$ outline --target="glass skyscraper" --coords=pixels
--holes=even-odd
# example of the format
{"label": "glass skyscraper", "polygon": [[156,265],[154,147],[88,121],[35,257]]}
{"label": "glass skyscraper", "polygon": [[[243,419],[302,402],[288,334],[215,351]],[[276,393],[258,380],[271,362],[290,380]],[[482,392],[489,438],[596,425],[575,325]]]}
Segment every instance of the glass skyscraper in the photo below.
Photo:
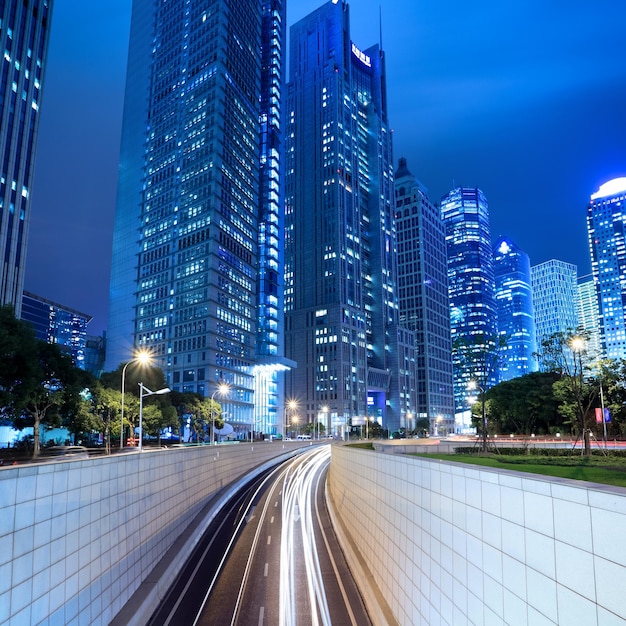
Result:
{"label": "glass skyscraper", "polygon": [[582,328],[587,334],[589,339],[586,349],[587,354],[602,358],[602,346],[600,334],[599,311],[597,293],[595,282],[592,275],[588,275],[578,278],[578,327]]}
{"label": "glass skyscraper", "polygon": [[52,0],[16,0],[0,3],[0,35],[5,49],[0,70],[0,246],[0,304],[10,304],[14,306],[16,317],[20,318],[30,215],[30,205],[41,100],[41,93],[47,54],[52,6]]}
{"label": "glass skyscraper", "polygon": [[298,364],[287,376],[287,396],[298,402],[300,418],[309,422],[320,420],[334,433],[344,433],[349,422],[359,425],[368,414],[392,432],[401,427],[411,406],[415,362],[413,334],[399,326],[396,287],[396,237],[394,219],[395,204],[391,136],[387,115],[384,55],[378,45],[362,50],[350,38],[349,7],[344,1],[331,0],[290,28],[290,74],[287,115],[285,294],[286,328],[286,355]]}
{"label": "glass skyscraper", "polygon": [[92,320],[91,316],[25,291],[22,297],[22,306],[21,319],[29,323],[34,330],[37,338],[45,342],[58,345],[65,353],[70,355],[75,366],[86,370],[86,360],[87,325]]}
{"label": "glass skyscraper", "polygon": [[[531,267],[531,278],[536,329],[536,339],[539,353],[541,353],[543,342],[555,334],[575,331],[578,325],[577,298],[578,293],[577,284],[577,266],[563,261],[553,259],[535,266]],[[539,357],[539,369],[543,371],[546,366]]]}
{"label": "glass skyscraper", "polygon": [[398,295],[401,324],[414,332],[416,347],[416,401],[413,408],[416,419],[427,418],[430,422],[431,432],[439,435],[454,432],[454,415],[452,357],[445,232],[439,209],[429,200],[426,189],[408,169],[406,159],[401,158],[395,176],[397,246],[398,252]]}
{"label": "glass skyscraper", "polygon": [[111,277],[109,329],[107,339],[107,370],[132,357],[133,349],[148,349],[163,370],[170,389],[211,395],[222,381],[230,386],[228,397],[220,399],[237,435],[245,437],[251,429],[272,434],[281,426],[279,371],[288,365],[282,358],[282,234],[281,127],[282,49],[285,25],[284,3],[278,0],[219,0],[209,3],[198,0],[134,0],[132,15]]}
{"label": "glass skyscraper", "polygon": [[523,376],[538,369],[536,354],[537,350],[531,280],[530,260],[527,254],[520,249],[508,238],[501,237],[494,243],[494,269],[499,337],[503,340],[499,361],[499,382]]}
{"label": "glass skyscraper", "polygon": [[626,177],[611,180],[600,187],[598,191],[591,196],[587,211],[587,227],[592,270],[599,310],[599,323],[602,353],[604,358],[613,359],[622,359],[626,358],[626,219]]}
{"label": "glass skyscraper", "polygon": [[498,352],[497,347],[498,332],[492,247],[487,200],[480,189],[459,187],[446,194],[441,201],[441,214],[445,226],[448,267],[452,345],[453,353],[455,410],[457,414],[464,414],[469,408],[469,397],[476,397],[476,391],[468,389],[472,382],[486,390],[497,383]]}

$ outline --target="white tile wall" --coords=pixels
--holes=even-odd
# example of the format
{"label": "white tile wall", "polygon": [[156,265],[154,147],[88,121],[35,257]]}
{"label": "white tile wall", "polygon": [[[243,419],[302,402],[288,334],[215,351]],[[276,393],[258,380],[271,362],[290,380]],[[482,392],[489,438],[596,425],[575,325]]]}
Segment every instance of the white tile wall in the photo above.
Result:
{"label": "white tile wall", "polygon": [[[446,463],[439,461],[333,446],[329,486],[332,501],[342,505],[336,509],[400,626],[439,624],[610,626],[626,623],[626,544],[621,537],[626,526],[626,489]],[[376,540],[364,543],[363,537],[372,537]]]}
{"label": "white tile wall", "polygon": [[168,547],[185,529],[211,495],[262,463],[300,446],[275,442],[251,445],[245,444],[216,448],[174,449],[97,458],[81,461],[26,465],[0,469],[0,624],[8,626],[108,625],[145,579]]}

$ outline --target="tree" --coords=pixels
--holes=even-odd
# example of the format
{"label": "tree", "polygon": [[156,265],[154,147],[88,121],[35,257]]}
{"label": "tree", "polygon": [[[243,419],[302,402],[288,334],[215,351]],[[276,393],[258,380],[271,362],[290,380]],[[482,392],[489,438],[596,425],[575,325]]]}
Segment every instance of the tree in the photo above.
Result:
{"label": "tree", "polygon": [[117,432],[117,426],[120,425],[121,403],[121,392],[116,390],[104,387],[99,383],[92,388],[92,402],[95,413],[99,421],[99,431],[102,432],[106,454],[110,454],[111,450],[111,440],[112,434]]}
{"label": "tree", "polygon": [[190,429],[195,435],[196,441],[203,441],[212,428],[221,429],[224,425],[224,421],[222,417],[222,406],[216,401],[199,394],[186,392],[187,393],[172,392],[170,396],[177,413],[182,427],[182,422],[188,420]]}
{"label": "tree", "polygon": [[160,446],[161,442],[161,434],[164,429],[172,427],[175,428],[178,426],[177,412],[175,407],[170,404],[163,406],[156,404],[150,404],[143,407],[143,424],[145,429],[148,434],[157,438],[157,445]]}
{"label": "tree", "polygon": [[534,372],[523,376],[500,383],[487,392],[487,401],[490,419],[500,433],[515,433],[527,435],[537,432],[548,433],[562,424],[562,419],[558,412],[558,402],[554,394],[553,384],[559,379],[559,375],[553,372]]}
{"label": "tree", "polygon": [[588,333],[581,329],[555,333],[542,343],[542,360],[544,364],[549,364],[553,371],[560,372],[560,378],[553,385],[554,393],[560,401],[559,412],[571,426],[574,433],[583,439],[585,456],[591,454],[590,438],[591,410],[594,406],[599,392],[599,386],[593,377],[594,363],[597,363],[597,355],[590,355],[587,350],[588,342]]}
{"label": "tree", "polygon": [[29,425],[33,426],[34,445],[33,456],[38,456],[40,451],[40,429],[43,424],[50,427],[60,425],[62,416],[79,409],[80,393],[84,390],[82,373],[73,364],[70,356],[62,352],[58,345],[36,340],[36,359],[28,373],[14,392],[10,406],[16,428],[21,429]]}

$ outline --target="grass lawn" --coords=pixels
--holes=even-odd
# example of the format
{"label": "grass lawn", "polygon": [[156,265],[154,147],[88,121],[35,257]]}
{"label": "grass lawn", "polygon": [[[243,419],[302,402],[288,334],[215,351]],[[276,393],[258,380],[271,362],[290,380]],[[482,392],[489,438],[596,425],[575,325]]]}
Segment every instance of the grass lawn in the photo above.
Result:
{"label": "grass lawn", "polygon": [[493,454],[488,455],[444,454],[414,454],[414,456],[439,459],[443,460],[517,471],[521,471],[549,476],[580,480],[622,487],[626,487],[626,459],[618,457],[605,456],[599,457],[585,457],[578,455],[573,455],[565,457],[539,456],[500,456]]}

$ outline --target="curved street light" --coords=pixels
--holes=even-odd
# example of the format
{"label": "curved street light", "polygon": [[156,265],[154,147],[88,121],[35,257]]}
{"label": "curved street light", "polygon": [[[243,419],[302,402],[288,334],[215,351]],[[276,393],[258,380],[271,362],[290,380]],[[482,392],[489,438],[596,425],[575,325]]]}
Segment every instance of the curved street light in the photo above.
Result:
{"label": "curved street light", "polygon": [[215,428],[215,420],[214,403],[213,405],[215,395],[219,394],[222,396],[226,396],[230,389],[229,385],[225,383],[221,383],[211,396],[211,415],[212,419],[211,440],[211,445],[215,444],[215,438],[214,434]]}
{"label": "curved street light", "polygon": [[121,385],[121,419],[120,442],[120,449],[124,448],[123,441],[124,408],[125,388],[125,376],[127,367],[132,363],[139,363],[141,366],[148,363],[153,359],[150,353],[146,351],[140,351],[130,360],[126,362],[122,370]]}
{"label": "curved street light", "polygon": [[151,391],[141,382],[138,383],[140,390],[140,398],[139,421],[139,451],[142,452],[143,432],[143,397],[153,395],[160,395],[170,393],[171,390],[167,387],[156,391]]}

